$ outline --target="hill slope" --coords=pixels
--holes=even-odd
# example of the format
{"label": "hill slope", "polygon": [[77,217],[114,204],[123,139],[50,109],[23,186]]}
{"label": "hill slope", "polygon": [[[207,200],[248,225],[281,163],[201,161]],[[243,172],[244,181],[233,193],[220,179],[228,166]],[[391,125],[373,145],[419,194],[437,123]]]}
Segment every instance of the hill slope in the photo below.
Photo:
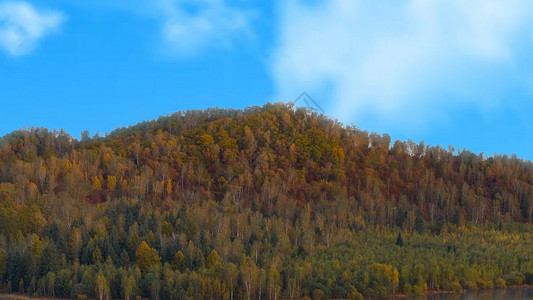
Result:
{"label": "hill slope", "polygon": [[[532,246],[533,198],[533,163],[515,157],[499,156],[485,158],[464,150],[458,152],[411,142],[391,141],[388,135],[379,135],[344,126],[323,116],[282,104],[269,104],[242,110],[215,109],[182,112],[114,131],[104,138],[83,136],[79,142],[64,132],[50,131],[42,128],[16,131],[0,139],[0,277],[5,289],[66,297],[82,294],[108,293],[114,297],[126,297],[124,293],[165,298],[204,295],[241,298],[274,295],[295,296],[355,297],[361,293],[371,296],[432,289],[493,286],[498,279],[500,284],[515,284],[529,280],[533,267]],[[480,252],[467,250],[484,243],[486,247]],[[512,248],[505,248],[510,237],[514,242]],[[437,262],[435,254],[446,258]],[[459,262],[469,260],[467,268]]]}
{"label": "hill slope", "polygon": [[466,151],[455,153],[436,147],[428,147],[421,143],[395,141],[392,147],[389,135],[381,136],[341,125],[326,118],[282,105],[266,105],[241,111],[216,109],[183,112],[115,131],[105,138],[84,138],[80,143],[64,133],[37,129],[15,132],[1,139],[0,176],[3,198],[10,198],[20,205],[33,200],[62,195],[71,199],[102,202],[123,196],[154,202],[158,208],[164,202],[179,200],[189,202],[235,200],[247,207],[254,203],[267,215],[280,212],[276,206],[280,202],[282,211],[286,211],[287,202],[295,202],[298,207],[307,203],[327,206],[329,201],[345,201],[356,211],[364,215],[367,222],[383,225],[403,224],[405,218],[393,212],[420,214],[426,221],[452,221],[457,223],[460,218],[478,223],[508,220],[532,222],[533,212],[533,166],[531,162],[503,156],[485,158]]}

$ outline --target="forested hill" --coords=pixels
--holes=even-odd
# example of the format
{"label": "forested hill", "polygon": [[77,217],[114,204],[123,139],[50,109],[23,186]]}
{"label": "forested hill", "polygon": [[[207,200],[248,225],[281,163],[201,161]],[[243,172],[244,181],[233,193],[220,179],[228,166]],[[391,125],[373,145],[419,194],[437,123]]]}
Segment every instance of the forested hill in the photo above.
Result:
{"label": "forested hill", "polygon": [[0,139],[0,289],[5,292],[64,297],[130,298],[136,296],[169,299],[199,298],[236,299],[277,297],[352,298],[403,293],[422,293],[427,290],[455,290],[533,283],[533,235],[533,162],[503,155],[487,157],[466,151],[427,146],[423,143],[391,141],[390,136],[370,133],[287,104],[267,104],[242,110],[212,109],[182,112],[114,131],[104,137],[83,135],[80,142],[63,131],[34,128],[15,131]]}
{"label": "forested hill", "polygon": [[[294,211],[309,203],[320,211],[333,204],[364,218],[367,223],[391,226],[398,225],[412,230],[416,217],[420,216],[426,221],[472,222],[533,221],[533,163],[505,155],[486,158],[466,150],[455,152],[453,148],[429,147],[422,143],[396,141],[391,145],[390,135],[380,135],[345,126],[320,115],[281,104],[268,104],[261,107],[253,107],[242,110],[212,109],[182,112],[114,131],[105,138],[83,135],[80,143],[64,132],[50,131],[42,128],[16,131],[0,139],[0,200],[13,202],[20,211],[27,204],[43,203],[44,215],[53,214],[55,207],[76,206],[77,202],[99,203],[122,197],[139,199],[153,204],[154,208],[168,209],[175,200],[190,204],[212,200],[219,202],[237,202],[245,207],[258,207],[264,215],[293,215]],[[4,235],[17,233],[14,227],[2,226]]]}

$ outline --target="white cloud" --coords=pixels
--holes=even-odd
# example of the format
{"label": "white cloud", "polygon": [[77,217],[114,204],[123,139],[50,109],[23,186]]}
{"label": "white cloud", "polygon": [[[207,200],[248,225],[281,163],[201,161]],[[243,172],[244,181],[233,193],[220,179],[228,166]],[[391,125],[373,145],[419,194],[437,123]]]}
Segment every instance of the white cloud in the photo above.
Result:
{"label": "white cloud", "polygon": [[533,50],[532,43],[524,35],[533,33],[533,2],[526,0],[413,0],[391,1],[341,0],[307,2],[294,0],[281,2],[280,42],[272,58],[272,70],[278,95],[281,99],[290,99],[305,90],[311,94],[325,95],[334,102],[328,106],[340,120],[358,120],[372,114],[376,119],[386,120],[408,126],[418,125],[440,116],[440,109],[450,109],[459,105],[474,105],[481,109],[498,101],[494,95],[503,83],[494,81],[498,72],[507,71],[509,76],[518,76],[527,69],[520,66],[522,57]]}
{"label": "white cloud", "polygon": [[240,7],[233,7],[227,4],[226,0],[160,0],[159,4],[160,14],[162,21],[162,34],[167,50],[166,52],[174,55],[188,57],[196,54],[204,50],[208,47],[231,47],[234,41],[239,38],[250,34],[250,24],[253,14],[249,11]]}
{"label": "white cloud", "polygon": [[14,56],[18,56],[28,54],[36,47],[37,43],[45,37],[58,29],[65,18],[62,13],[55,11],[39,11],[27,2],[16,1],[18,2],[4,2],[0,3],[0,48],[9,54]]}

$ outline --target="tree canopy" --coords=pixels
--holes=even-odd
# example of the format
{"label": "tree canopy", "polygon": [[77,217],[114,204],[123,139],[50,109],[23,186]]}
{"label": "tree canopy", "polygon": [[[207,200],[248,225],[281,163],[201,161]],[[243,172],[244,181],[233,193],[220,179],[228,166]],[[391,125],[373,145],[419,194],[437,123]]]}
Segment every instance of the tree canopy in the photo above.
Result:
{"label": "tree canopy", "polygon": [[0,287],[3,292],[16,292],[34,295],[74,298],[134,298],[138,296],[159,299],[207,298],[211,299],[346,298],[376,297],[397,294],[422,294],[427,291],[476,289],[533,283],[533,163],[510,155],[486,155],[410,141],[392,141],[389,135],[372,133],[339,123],[321,115],[285,104],[267,104],[261,107],[180,112],[111,132],[104,137],[92,137],[86,132],[80,142],[63,131],[32,128],[14,131],[0,139]]}

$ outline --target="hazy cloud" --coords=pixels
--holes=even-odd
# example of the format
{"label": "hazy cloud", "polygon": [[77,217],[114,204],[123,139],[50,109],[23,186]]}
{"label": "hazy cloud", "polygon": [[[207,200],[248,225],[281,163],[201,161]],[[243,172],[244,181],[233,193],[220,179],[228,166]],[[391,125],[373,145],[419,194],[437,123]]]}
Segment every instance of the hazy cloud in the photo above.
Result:
{"label": "hazy cloud", "polygon": [[[248,0],[154,0],[150,1],[142,0],[91,0],[89,1],[77,1],[76,5],[90,11],[116,11],[135,15],[155,22],[157,26],[156,40],[163,54],[172,58],[189,58],[197,55],[208,49],[219,48],[231,48],[236,42],[253,36],[252,22],[255,17],[254,5]],[[72,0],[50,0],[59,5],[72,5]]]}
{"label": "hazy cloud", "polygon": [[30,53],[43,38],[57,30],[65,19],[64,15],[57,11],[52,11],[38,10],[30,4],[26,2],[16,1],[18,2],[4,2],[0,3],[0,48],[9,54],[15,56],[24,55]]}
{"label": "hazy cloud", "polygon": [[235,40],[243,36],[250,34],[250,24],[252,17],[252,13],[244,8],[231,6],[224,0],[161,0],[159,4],[162,20],[162,34],[167,51],[170,55],[187,56],[194,55],[204,50],[208,47],[230,47]]}
{"label": "hazy cloud", "polygon": [[304,90],[316,95],[326,95],[335,102],[328,107],[342,120],[352,120],[372,115],[376,118],[399,121],[398,116],[402,118],[402,125],[410,126],[422,123],[440,115],[440,108],[447,109],[457,105],[474,105],[482,109],[497,102],[494,96],[502,85],[517,84],[495,79],[506,78],[500,74],[505,71],[509,78],[518,77],[531,69],[524,62],[531,62],[530,54],[533,50],[531,40],[523,37],[533,34],[533,2],[526,0],[434,0],[371,1],[359,0],[301,1],[281,1],[281,18],[279,28],[279,45],[272,58],[272,70],[279,98],[290,99]]}

